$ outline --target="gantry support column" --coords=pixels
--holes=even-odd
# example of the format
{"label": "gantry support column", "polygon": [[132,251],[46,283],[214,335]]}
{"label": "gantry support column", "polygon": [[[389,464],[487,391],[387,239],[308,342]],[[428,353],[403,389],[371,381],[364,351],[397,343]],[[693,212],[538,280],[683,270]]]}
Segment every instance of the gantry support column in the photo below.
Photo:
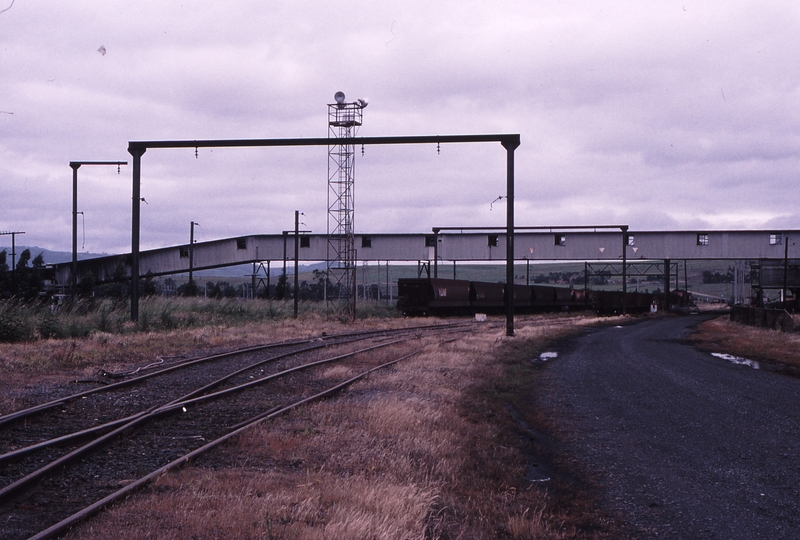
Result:
{"label": "gantry support column", "polygon": [[670,293],[671,281],[671,263],[670,259],[664,259],[664,284],[665,312],[670,312],[671,297]]}
{"label": "gantry support column", "polygon": [[128,151],[133,156],[133,165],[132,170],[133,174],[132,187],[132,238],[131,243],[132,247],[131,254],[131,321],[137,322],[139,313],[139,292],[138,288],[140,249],[140,229],[141,215],[140,211],[141,197],[141,157],[146,151],[146,147],[129,145]]}
{"label": "gantry support column", "polygon": [[518,135],[516,138],[506,139],[501,142],[502,146],[507,150],[507,217],[506,274],[506,336],[514,336],[514,222],[514,155],[515,149],[521,144]]}
{"label": "gantry support column", "polygon": [[71,280],[72,292],[72,298],[74,302],[77,297],[77,284],[78,280],[77,259],[77,198],[78,176],[78,169],[83,165],[117,165],[119,175],[120,165],[127,165],[127,162],[119,161],[70,161],[69,165],[73,170],[73,192],[72,247],[72,276]]}
{"label": "gantry support column", "polygon": [[72,277],[71,281],[72,289],[72,298],[74,302],[77,297],[77,284],[78,280],[77,276],[78,272],[77,265],[77,201],[78,173],[81,163],[75,162],[70,162],[70,166],[73,170],[73,184],[72,219]]}

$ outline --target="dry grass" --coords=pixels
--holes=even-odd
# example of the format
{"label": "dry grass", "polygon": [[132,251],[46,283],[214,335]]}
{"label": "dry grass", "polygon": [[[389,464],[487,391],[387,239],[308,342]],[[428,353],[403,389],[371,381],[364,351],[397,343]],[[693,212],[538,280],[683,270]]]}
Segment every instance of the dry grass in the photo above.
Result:
{"label": "dry grass", "polygon": [[160,357],[198,354],[208,351],[248,346],[288,339],[320,336],[323,332],[330,334],[428,324],[436,321],[428,319],[368,319],[346,324],[326,320],[323,316],[311,315],[299,318],[270,322],[246,322],[235,325],[223,324],[188,329],[121,334],[97,332],[85,338],[66,339],[50,339],[24,343],[0,343],[0,373],[20,371],[32,375],[67,372],[72,369],[113,366],[130,367]]}
{"label": "dry grass", "polygon": [[44,386],[56,384],[67,384],[73,381],[94,377],[98,371],[117,372],[126,371],[150,365],[161,358],[184,357],[302,337],[317,337],[324,332],[331,334],[392,327],[411,326],[434,322],[427,319],[367,319],[348,324],[325,320],[321,315],[310,313],[298,319],[218,325],[197,328],[163,331],[120,333],[97,332],[83,338],[65,339],[48,339],[18,343],[0,343],[0,415],[16,410],[19,394],[32,386]]}
{"label": "dry grass", "polygon": [[[223,538],[308,539],[594,539],[623,537],[612,521],[600,512],[586,486],[563,471],[549,483],[532,483],[524,479],[528,459],[545,455],[544,443],[522,430],[506,408],[512,405],[531,426],[547,426],[527,397],[534,389],[538,365],[529,361],[557,339],[563,339],[582,326],[598,323],[591,317],[555,317],[518,319],[516,338],[505,338],[503,330],[486,326],[444,344],[422,339],[414,346],[424,346],[424,353],[361,381],[335,399],[312,404],[252,430],[227,447],[178,472],[163,476],[156,484],[70,533],[72,539],[122,538],[199,539]],[[743,356],[789,361],[799,356],[798,336],[742,326],[721,317],[701,325],[695,337],[702,346]],[[292,335],[310,331],[308,322],[274,329],[275,335]],[[351,374],[346,369],[334,366],[323,371],[323,378],[337,379]],[[256,329],[239,329],[237,340],[246,341]],[[618,319],[605,318],[603,324],[615,324]],[[373,322],[394,325],[407,321]]]}
{"label": "dry grass", "polygon": [[[300,485],[294,485],[296,475],[265,474],[246,469],[231,469],[220,472],[190,470],[164,480],[158,485],[161,490],[169,490],[169,506],[132,504],[118,509],[104,519],[86,527],[78,534],[84,538],[106,538],[115,527],[122,527],[122,538],[214,538],[237,539],[264,538],[352,539],[371,538],[413,538],[409,531],[423,531],[427,514],[436,494],[414,486],[368,481],[362,477],[334,478],[324,474],[307,474]],[[283,490],[274,488],[275,484],[286,486]]]}
{"label": "dry grass", "polygon": [[788,333],[750,326],[730,321],[729,316],[722,316],[712,320],[702,323],[691,337],[692,341],[699,347],[705,350],[730,354],[750,359],[771,361],[800,367],[800,333]]}
{"label": "dry grass", "polygon": [[[606,538],[609,529],[586,501],[554,496],[542,485],[524,479],[530,445],[506,410],[506,399],[518,400],[533,374],[529,360],[548,342],[594,320],[562,317],[555,326],[518,324],[517,339],[505,338],[503,329],[484,327],[443,345],[426,338],[412,345],[425,347],[423,353],[361,381],[336,398],[313,404],[249,431],[235,443],[187,468],[161,478],[152,488],[111,509],[70,534],[72,539],[119,538],[203,539],[210,538],[355,539],[537,539]],[[337,377],[343,374],[333,366],[323,376]]]}

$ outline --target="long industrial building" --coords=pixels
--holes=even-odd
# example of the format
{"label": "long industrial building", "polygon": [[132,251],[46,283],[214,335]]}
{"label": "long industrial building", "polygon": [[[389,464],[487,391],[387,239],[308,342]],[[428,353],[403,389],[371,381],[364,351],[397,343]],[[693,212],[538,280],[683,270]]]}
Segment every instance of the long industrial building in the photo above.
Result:
{"label": "long industrial building", "polygon": [[[800,230],[680,231],[633,231],[624,226],[599,227],[561,227],[535,228],[518,227],[514,239],[514,259],[518,261],[577,261],[622,262],[623,256],[630,264],[640,260],[731,260],[800,259]],[[504,229],[486,230],[440,228],[429,234],[391,234],[383,233],[354,235],[358,261],[405,262],[427,262],[434,267],[445,262],[460,262],[505,261],[507,241]],[[140,275],[162,276],[249,263],[295,260],[294,232],[280,234],[246,236],[140,251]],[[78,261],[78,276],[92,274],[97,283],[109,281],[120,268],[130,267],[130,255],[123,254]],[[327,236],[323,234],[299,233],[297,259],[303,263],[326,261]],[[56,284],[70,284],[71,263],[55,265]]]}

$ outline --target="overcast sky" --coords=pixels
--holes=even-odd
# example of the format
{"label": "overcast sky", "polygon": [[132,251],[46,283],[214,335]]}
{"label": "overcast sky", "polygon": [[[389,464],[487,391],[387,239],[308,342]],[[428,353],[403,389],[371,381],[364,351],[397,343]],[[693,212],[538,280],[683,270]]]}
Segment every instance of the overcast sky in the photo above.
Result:
{"label": "overcast sky", "polygon": [[[765,2],[726,0],[602,1],[359,1],[343,2],[238,0],[234,2],[164,0],[56,2],[49,0],[0,0],[0,153],[0,231],[25,231],[16,243],[71,250],[72,160],[132,160],[126,149],[131,140],[327,137],[327,108],[337,90],[369,101],[359,136],[520,133],[522,143],[516,154],[516,225],[628,224],[633,230],[800,228],[800,4],[795,0]],[[190,220],[201,223],[195,235],[200,241],[250,234],[270,234],[294,228],[294,210],[303,212],[304,228],[323,234],[327,227],[327,155],[325,147],[301,148],[199,149],[151,149],[142,157],[142,249],[188,243]],[[505,201],[492,202],[505,192],[505,151],[496,143],[434,146],[369,146],[356,159],[355,232],[426,232],[435,226],[499,226],[505,223]],[[130,251],[131,167],[85,167],[79,170],[79,211],[84,213],[85,231],[79,226],[79,251],[118,253]]]}

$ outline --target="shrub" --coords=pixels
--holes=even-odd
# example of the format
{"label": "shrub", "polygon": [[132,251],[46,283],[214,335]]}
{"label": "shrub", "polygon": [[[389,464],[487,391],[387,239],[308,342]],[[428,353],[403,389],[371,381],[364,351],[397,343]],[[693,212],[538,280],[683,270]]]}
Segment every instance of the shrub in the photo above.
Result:
{"label": "shrub", "polygon": [[29,317],[27,317],[23,314],[17,314],[6,311],[0,311],[0,342],[20,342],[33,340],[35,336],[34,332],[34,328]]}
{"label": "shrub", "polygon": [[39,336],[43,338],[61,338],[68,337],[68,335],[65,331],[58,318],[51,314],[46,314],[40,318],[37,327]]}

